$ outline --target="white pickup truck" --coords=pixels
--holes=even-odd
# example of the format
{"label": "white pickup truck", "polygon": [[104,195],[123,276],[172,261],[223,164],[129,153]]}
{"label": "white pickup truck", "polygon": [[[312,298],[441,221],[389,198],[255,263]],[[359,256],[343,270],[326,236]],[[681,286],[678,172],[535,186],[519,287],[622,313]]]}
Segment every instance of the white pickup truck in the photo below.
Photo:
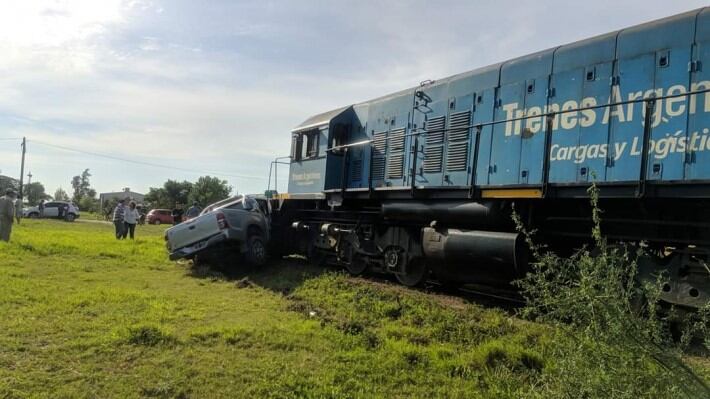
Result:
{"label": "white pickup truck", "polygon": [[213,204],[204,209],[199,216],[167,229],[165,233],[165,238],[171,261],[183,258],[192,259],[197,255],[208,255],[212,253],[216,254],[224,250],[245,255],[248,262],[255,265],[260,265],[266,262],[267,254],[267,244],[270,238],[270,219],[271,209],[268,200],[253,196],[243,196],[239,195]]}

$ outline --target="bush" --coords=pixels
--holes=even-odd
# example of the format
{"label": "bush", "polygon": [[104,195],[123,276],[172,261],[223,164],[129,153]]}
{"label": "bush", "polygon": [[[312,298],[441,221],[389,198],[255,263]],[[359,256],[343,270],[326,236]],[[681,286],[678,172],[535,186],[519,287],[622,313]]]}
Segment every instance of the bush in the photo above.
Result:
{"label": "bush", "polygon": [[[594,185],[589,189],[594,226],[592,232],[594,248],[582,248],[568,258],[563,258],[535,244],[532,239],[534,232],[528,232],[516,213],[513,218],[518,228],[526,237],[535,261],[526,277],[516,282],[527,300],[527,305],[521,312],[522,316],[556,326],[554,341],[545,357],[552,360],[541,381],[545,397],[678,397],[678,396],[710,398],[709,386],[683,362],[682,351],[698,333],[707,334],[708,310],[710,306],[691,316],[692,320],[684,322],[687,328],[680,342],[674,341],[670,333],[672,310],[663,307],[659,299],[663,276],[656,281],[639,282],[636,259],[643,254],[639,247],[609,244],[602,234],[600,226],[601,212],[598,206],[598,190]],[[704,345],[710,350],[710,344],[706,334]]]}
{"label": "bush", "polygon": [[157,326],[147,325],[136,325],[128,328],[126,341],[131,344],[135,345],[150,346],[154,346],[162,344],[172,344],[176,342],[176,339],[170,334]]}

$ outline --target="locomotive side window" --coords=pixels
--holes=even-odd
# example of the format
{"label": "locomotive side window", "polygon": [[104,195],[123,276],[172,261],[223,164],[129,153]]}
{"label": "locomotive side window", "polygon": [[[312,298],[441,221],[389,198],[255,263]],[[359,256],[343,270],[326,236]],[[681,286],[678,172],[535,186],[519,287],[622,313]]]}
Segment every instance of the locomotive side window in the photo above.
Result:
{"label": "locomotive side window", "polygon": [[300,134],[293,134],[292,139],[291,155],[291,159],[295,161],[300,161],[301,159],[301,155],[303,143],[302,135]]}
{"label": "locomotive side window", "polygon": [[338,147],[347,144],[348,130],[348,126],[341,124],[337,124],[334,129],[331,135],[331,143],[330,147]]}
{"label": "locomotive side window", "polygon": [[319,130],[307,132],[302,134],[302,141],[304,145],[302,145],[302,159],[306,159],[315,158],[318,156],[318,152]]}

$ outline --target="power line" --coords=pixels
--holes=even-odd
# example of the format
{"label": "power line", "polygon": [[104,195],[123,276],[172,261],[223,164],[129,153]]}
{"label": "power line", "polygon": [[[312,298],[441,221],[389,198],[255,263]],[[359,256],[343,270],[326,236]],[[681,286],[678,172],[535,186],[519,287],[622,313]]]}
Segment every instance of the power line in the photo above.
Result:
{"label": "power line", "polygon": [[49,147],[52,147],[66,151],[84,154],[104,158],[125,162],[141,165],[161,168],[181,171],[198,174],[210,174],[236,178],[249,179],[255,179],[262,180],[265,178],[254,176],[233,174],[216,171],[205,171],[183,168],[172,166],[154,163],[135,160],[104,154],[81,150],[54,144],[52,144],[36,140],[32,140],[28,139],[27,141]]}
{"label": "power line", "polygon": [[4,138],[0,137],[0,141],[18,140],[20,140],[23,138],[19,137],[12,137]]}

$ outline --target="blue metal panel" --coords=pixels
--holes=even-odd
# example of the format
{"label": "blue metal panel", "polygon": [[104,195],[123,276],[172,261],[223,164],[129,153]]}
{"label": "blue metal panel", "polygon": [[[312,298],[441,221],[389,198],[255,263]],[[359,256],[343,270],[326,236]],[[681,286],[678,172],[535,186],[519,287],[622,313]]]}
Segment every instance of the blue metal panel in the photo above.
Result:
{"label": "blue metal panel", "polygon": [[325,183],[326,169],[326,156],[319,157],[321,158],[299,161],[295,161],[290,164],[289,178],[288,193],[318,193],[323,191]]}
{"label": "blue metal panel", "polygon": [[[448,102],[439,95],[438,99],[428,104],[424,112],[415,111],[414,117],[416,126],[420,126],[424,129],[418,138],[418,149],[415,185],[424,187],[433,186],[441,186],[443,181],[444,169],[444,150],[446,135],[445,130],[446,126]],[[433,92],[432,99],[436,98]]]}
{"label": "blue metal panel", "polygon": [[[643,141],[643,114],[644,106],[641,102],[633,104],[623,105],[606,108],[603,114],[603,121],[610,124],[609,160],[607,170],[607,181],[613,182],[638,180],[640,175],[641,150]],[[653,87],[655,64],[655,53],[636,55],[633,58],[619,58],[617,65],[620,83],[612,87],[611,103],[642,96],[648,89]]]}
{"label": "blue metal panel", "polygon": [[370,183],[372,187],[380,187],[385,185],[386,153],[386,138],[389,127],[389,121],[385,116],[385,112],[384,102],[371,103],[367,122],[369,137],[373,142],[369,145],[370,152]]}
{"label": "blue metal panel", "polygon": [[465,186],[470,184],[470,174],[472,173],[471,138],[471,123],[474,99],[475,93],[468,94],[449,98],[449,107],[448,124],[445,143],[444,172],[443,186]]}
{"label": "blue metal panel", "polygon": [[[656,101],[651,120],[652,129],[647,171],[647,180],[683,180],[685,172],[685,161],[686,155],[677,144],[679,140],[687,136],[687,113],[682,106],[685,102],[685,98]],[[687,91],[689,79],[688,65],[691,58],[691,46],[693,39],[692,34],[684,44],[667,49],[663,49],[656,52],[655,61],[656,66],[655,79],[656,96],[662,96],[666,94],[676,94]]]}
{"label": "blue metal panel", "polygon": [[[522,121],[521,132],[521,145],[519,183],[538,185],[543,183],[543,162],[545,155],[545,124],[543,118],[530,118]],[[545,74],[526,80],[525,109],[526,116],[540,115],[545,112],[548,98],[549,77],[552,67],[552,50],[543,57],[536,63],[546,65],[548,69]]]}
{"label": "blue metal panel", "polygon": [[[536,134],[526,128],[526,124],[535,122],[522,120],[495,125],[493,132],[489,184],[494,185],[527,184],[541,184],[543,175],[542,170],[545,143],[544,130]],[[525,117],[527,107],[532,108],[532,112],[542,113],[547,101],[548,76],[551,72],[553,49],[537,53],[504,63],[501,69],[501,85],[499,92],[495,120]]]}
{"label": "blue metal panel", "polygon": [[[432,133],[428,143],[426,133],[419,138],[419,150],[417,164],[417,186],[466,186],[471,184],[471,174],[473,170],[475,135],[475,129],[461,129],[460,126],[469,126],[480,123],[493,121],[494,88],[498,85],[500,65],[498,64],[454,76],[424,89],[433,101],[429,106],[431,112],[426,112],[427,125],[447,129],[444,135]],[[490,150],[491,125],[482,129],[483,143],[478,155],[478,179],[487,182]],[[424,117],[415,112],[415,123],[421,125]]]}
{"label": "blue metal panel", "polygon": [[[348,188],[360,188],[367,187],[369,175],[369,146],[365,145],[356,146],[350,147],[348,151],[349,162],[348,169]],[[368,104],[361,104],[353,107],[353,116],[351,132],[348,142],[353,143],[362,142],[368,140],[367,129]]]}
{"label": "blue metal panel", "polygon": [[[579,116],[580,134],[579,146],[585,149],[580,151],[583,160],[579,164],[577,170],[577,181],[592,181],[603,182],[607,180],[606,171],[609,137],[609,125],[603,122],[604,109],[582,111]],[[581,107],[588,107],[596,105],[606,104],[609,100],[610,88],[609,82],[613,74],[613,61],[588,66],[585,70],[583,88],[583,98],[580,104]],[[594,74],[593,79],[589,80],[587,74]]]}
{"label": "blue metal panel", "polygon": [[[613,72],[613,63],[616,53],[616,37],[618,33],[614,32],[561,47],[555,52],[554,69],[551,86],[555,92],[548,107],[550,111],[557,112],[561,109],[584,108],[605,104],[609,101],[610,87],[609,83]],[[596,109],[558,115],[553,121],[553,131],[551,139],[549,182],[566,184],[589,181],[592,175],[598,181],[604,181],[609,131],[608,125],[602,122],[603,110]]]}
{"label": "blue metal panel", "polygon": [[[476,171],[476,185],[489,185],[489,171],[492,165],[491,160],[491,150],[493,130],[493,125],[488,125],[481,128],[477,158]],[[495,93],[495,88],[490,88],[479,90],[476,95],[476,106],[473,118],[473,125],[492,122],[494,117]]]}
{"label": "blue metal panel", "polygon": [[[695,11],[621,31],[618,41],[618,65],[619,85],[612,89],[611,102],[665,95],[670,87],[677,85],[686,86],[688,81],[687,68],[695,27]],[[643,139],[645,106],[642,102],[621,107],[614,107],[607,113],[611,127],[610,153],[613,158],[607,170],[608,181],[636,181],[640,176]],[[683,178],[684,154],[675,143],[685,134],[686,118],[682,112],[675,116],[665,115],[664,101],[657,101],[651,120],[651,130],[646,178],[654,180],[675,180]]]}
{"label": "blue metal panel", "polygon": [[[688,145],[695,143],[695,150],[688,148],[688,170],[687,179],[710,179],[710,137],[710,93],[690,96],[687,105],[688,119]],[[710,8],[706,8],[697,18],[696,45],[693,58],[690,89],[695,91],[710,89]]]}
{"label": "blue metal panel", "polygon": [[390,128],[388,132],[387,139],[386,186],[406,186],[410,173],[408,166],[408,160],[410,152],[409,147],[409,143],[410,139],[407,135],[409,131],[407,128],[410,112],[403,112],[393,117],[394,123],[390,123]]}
{"label": "blue metal panel", "polygon": [[[408,129],[413,95],[410,91],[371,103],[368,115],[368,127],[370,138],[374,141],[371,145],[372,151],[372,158],[370,168],[372,172],[372,187],[397,186],[402,186],[406,184],[408,151],[408,139],[404,138],[404,145],[390,133],[400,134],[400,129],[404,129],[404,137],[408,133]],[[402,171],[397,174],[391,174],[396,169]]]}
{"label": "blue metal panel", "polygon": [[[521,139],[520,133],[522,121],[516,121],[497,124],[493,126],[489,174],[489,185],[502,185],[517,184],[519,180]],[[504,85],[498,89],[497,101],[494,120],[498,121],[517,117],[521,117],[525,114],[523,110],[525,95],[525,81]]]}
{"label": "blue metal panel", "polygon": [[533,77],[550,75],[551,69],[551,64],[553,49],[538,52],[511,60],[504,63],[501,70],[500,85],[505,86],[513,83],[517,83],[525,79]]}
{"label": "blue metal panel", "polygon": [[[575,116],[571,114],[564,114],[556,117],[553,123],[553,132],[551,138],[549,176],[549,181],[553,183],[573,183],[577,181],[579,163],[574,157],[579,141],[579,124],[569,122],[569,118]],[[561,105],[566,108],[575,103],[570,108],[577,108],[578,101],[582,98],[584,67],[556,73],[552,76],[551,86],[555,91],[555,95],[551,100],[557,105],[549,111],[558,111]],[[543,118],[539,118],[536,123],[538,128],[544,131],[546,122]],[[566,122],[560,126],[561,118]]]}

